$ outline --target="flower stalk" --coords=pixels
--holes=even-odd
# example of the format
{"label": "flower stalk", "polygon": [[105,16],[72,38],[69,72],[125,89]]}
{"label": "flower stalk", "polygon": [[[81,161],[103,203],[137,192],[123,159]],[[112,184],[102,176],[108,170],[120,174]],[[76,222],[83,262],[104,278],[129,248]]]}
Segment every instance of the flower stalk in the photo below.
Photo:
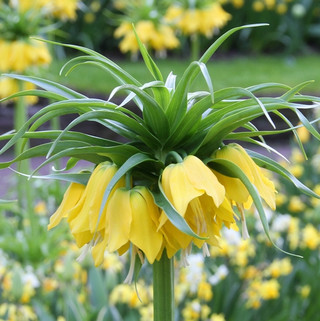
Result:
{"label": "flower stalk", "polygon": [[[33,207],[32,201],[33,197],[32,194],[32,190],[29,185],[29,182],[26,177],[19,175],[18,178],[17,190],[18,196],[18,200],[21,208],[25,208],[29,214],[30,223],[32,228],[34,226],[32,217]],[[27,120],[27,107],[25,101],[25,97],[18,97],[15,104],[14,108],[14,127],[16,132],[20,130],[23,126]],[[30,169],[30,163],[29,159],[25,159],[18,163],[18,170],[23,173],[28,173]],[[15,145],[14,152],[17,158],[22,151],[23,145],[23,141],[20,141]],[[19,89],[21,92],[24,88],[24,84],[22,81],[18,81]]]}
{"label": "flower stalk", "polygon": [[174,271],[173,258],[169,259],[165,251],[164,251],[159,261],[156,260],[153,265],[153,282],[154,314],[154,321],[174,321]]}

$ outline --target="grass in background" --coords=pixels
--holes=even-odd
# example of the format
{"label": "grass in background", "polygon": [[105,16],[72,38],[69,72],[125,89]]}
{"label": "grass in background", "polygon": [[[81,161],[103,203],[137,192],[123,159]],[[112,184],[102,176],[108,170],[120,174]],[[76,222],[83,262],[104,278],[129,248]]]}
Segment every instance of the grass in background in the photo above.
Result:
{"label": "grass in background", "polygon": [[[293,86],[306,81],[313,80],[315,81],[306,87],[305,92],[315,94],[320,93],[320,56],[316,54],[292,58],[281,56],[238,57],[231,59],[219,59],[210,61],[207,66],[212,79],[215,90],[227,87],[237,86],[246,87],[260,83],[271,82],[277,82]],[[111,75],[92,65],[82,65],[75,70],[66,77],[58,75],[61,67],[65,61],[54,61],[48,70],[44,71],[43,77],[60,82],[72,88],[92,94],[99,94],[108,95],[114,87],[119,85]],[[139,80],[146,81],[152,79],[148,71],[141,61],[137,62],[133,62],[122,60],[117,62],[120,66]],[[179,77],[181,76],[185,67],[190,62],[183,60],[168,59],[156,61],[165,78],[171,71]],[[200,76],[193,90],[203,88],[204,83]]]}

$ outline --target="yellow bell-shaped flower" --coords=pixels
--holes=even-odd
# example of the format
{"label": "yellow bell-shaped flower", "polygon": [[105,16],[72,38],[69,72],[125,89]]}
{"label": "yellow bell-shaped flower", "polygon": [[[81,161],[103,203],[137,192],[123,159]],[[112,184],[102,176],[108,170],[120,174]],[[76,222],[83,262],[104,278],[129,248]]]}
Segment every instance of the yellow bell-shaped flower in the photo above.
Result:
{"label": "yellow bell-shaped flower", "polygon": [[[257,189],[260,195],[270,207],[270,208],[274,210],[276,206],[275,199],[276,191],[273,182],[264,175],[261,168],[257,165],[240,145],[233,143],[227,145],[216,151],[212,158],[225,159],[234,163],[242,170],[250,181]],[[226,197],[232,202],[239,204],[243,204],[245,208],[249,208],[252,204],[252,200],[247,189],[239,179],[226,176],[214,171],[213,171],[219,181],[226,189]]]}
{"label": "yellow bell-shaped flower", "polygon": [[206,242],[213,245],[219,245],[216,236],[219,236],[219,231],[223,222],[228,226],[234,222],[232,208],[225,198],[225,190],[211,170],[199,159],[194,156],[187,156],[181,163],[171,164],[164,169],[162,176],[162,187],[168,199],[180,215],[184,217],[187,222],[194,232],[201,236],[208,237],[208,240],[203,240],[197,239],[178,230],[168,219],[164,211],[161,215],[159,228],[163,231],[165,239],[165,245],[169,257],[173,256],[179,249],[186,249],[193,241],[199,248]]}
{"label": "yellow bell-shaped flower", "polygon": [[[109,162],[105,162],[99,164],[94,170],[83,193],[81,198],[74,208],[69,212],[68,221],[71,231],[76,240],[78,246],[81,247],[93,239],[104,233],[106,225],[106,211],[105,213],[106,205],[100,214],[100,210],[104,193],[108,185],[118,169],[116,165]],[[116,185],[111,192],[109,199],[117,188],[124,186],[125,182],[123,177]]]}
{"label": "yellow bell-shaped flower", "polygon": [[160,213],[159,209],[155,204],[152,196],[148,188],[141,186],[137,186],[131,189],[123,188],[118,188],[110,198],[106,208],[106,225],[105,234],[99,244],[98,242],[92,251],[96,266],[100,264],[103,257],[102,254],[106,247],[109,252],[117,251],[121,254],[127,251],[130,247],[130,243],[135,246],[143,252],[151,264],[152,264],[162,250],[163,240],[162,232],[157,231]]}
{"label": "yellow bell-shaped flower", "polygon": [[85,185],[80,184],[76,183],[71,183],[68,188],[64,195],[62,202],[54,214],[50,217],[50,221],[48,226],[48,230],[49,230],[58,225],[63,218],[67,218],[71,209],[75,207],[79,201],[85,189]]}

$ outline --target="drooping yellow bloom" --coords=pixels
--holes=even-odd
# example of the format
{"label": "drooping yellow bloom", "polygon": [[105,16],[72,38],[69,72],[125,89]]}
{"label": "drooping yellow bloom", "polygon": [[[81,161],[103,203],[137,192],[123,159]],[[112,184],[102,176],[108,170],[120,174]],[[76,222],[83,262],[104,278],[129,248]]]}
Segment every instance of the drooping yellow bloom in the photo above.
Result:
{"label": "drooping yellow bloom", "polygon": [[[154,202],[151,194],[147,188],[142,186],[137,186],[132,189],[122,188],[118,188],[110,199],[106,208],[106,226],[104,238],[102,242],[109,252],[119,251],[120,253],[128,250],[131,243],[139,249],[143,251],[149,262],[152,264],[162,250],[163,238],[162,234],[157,230],[160,211]],[[96,261],[98,257],[93,250],[93,255]]]}
{"label": "drooping yellow bloom", "polygon": [[0,70],[3,72],[13,71],[18,72],[23,72],[29,67],[49,64],[51,61],[51,57],[47,47],[45,43],[38,41],[24,41],[20,40],[10,41],[0,39]]}
{"label": "drooping yellow bloom", "polygon": [[[173,49],[179,46],[179,40],[175,35],[173,30],[170,26],[166,25],[160,25],[156,27],[152,21],[148,20],[141,20],[135,24],[136,31],[142,43],[148,47],[155,49],[157,51],[162,51],[168,49]],[[125,53],[128,52],[137,53],[139,49],[138,43],[133,30],[132,25],[128,22],[124,22],[116,29],[114,34],[117,39],[123,37],[119,45],[121,51]]]}
{"label": "drooping yellow bloom", "polygon": [[192,8],[185,10],[179,7],[175,6],[170,6],[166,13],[165,18],[168,22],[174,25],[179,29],[185,34],[190,35],[198,33],[202,34],[208,37],[212,36],[213,32],[217,29],[221,28],[231,19],[231,15],[224,10],[219,3],[216,2],[208,6],[201,9],[196,9]]}
{"label": "drooping yellow bloom", "polygon": [[117,171],[117,166],[109,162],[105,162],[98,165],[90,176],[87,186],[75,183],[72,183],[65,194],[63,201],[57,211],[50,219],[49,229],[55,226],[60,222],[62,218],[67,218],[72,233],[79,248],[89,243],[92,247],[92,254],[96,265],[100,265],[104,260],[104,254],[106,249],[110,252],[118,251],[121,255],[128,250],[131,244],[144,253],[150,263],[153,263],[163,249],[163,236],[157,229],[159,220],[160,212],[154,202],[150,191],[145,187],[135,187],[131,189],[124,188],[124,178],[120,179],[111,192],[104,208],[100,210],[106,188]]}
{"label": "drooping yellow bloom", "polygon": [[[105,234],[106,224],[106,206],[100,211],[104,193],[111,180],[117,171],[117,166],[109,162],[105,162],[99,164],[94,170],[80,199],[76,205],[69,211],[68,220],[69,226],[78,246],[81,247],[89,243],[94,246],[103,236]],[[121,179],[110,193],[111,197],[117,188],[124,186],[124,179]],[[105,248],[101,248],[98,246],[96,250],[99,248],[99,265],[103,260]]]}
{"label": "drooping yellow bloom", "polygon": [[[223,222],[229,227],[234,221],[232,208],[225,198],[225,189],[218,181],[213,173],[201,160],[194,156],[187,156],[181,163],[171,164],[164,169],[162,176],[162,184],[164,192],[168,199],[180,215],[184,217],[187,222],[194,232],[201,236],[208,237],[207,242],[211,245],[218,245],[216,237],[220,235],[219,232]],[[160,226],[165,236],[167,252],[169,257],[173,256],[178,249],[185,249],[190,245],[192,241],[199,247],[203,245],[205,241],[194,238],[182,232],[172,225],[163,211],[160,220]]]}
{"label": "drooping yellow bloom", "polygon": [[[240,145],[233,143],[223,147],[215,152],[215,154],[211,157],[219,159],[224,159],[232,162],[238,166],[244,173],[250,181],[257,189],[260,195],[270,207],[270,208],[274,210],[276,206],[275,200],[276,192],[273,182],[266,177],[259,166],[257,165]],[[226,176],[214,171],[220,183],[225,187],[227,198],[232,202],[239,204],[243,204],[245,208],[249,208],[252,204],[252,200],[247,189],[239,179]]]}
{"label": "drooping yellow bloom", "polygon": [[50,217],[50,222],[48,226],[48,230],[54,227],[59,224],[62,219],[68,217],[69,213],[70,210],[75,207],[79,200],[85,189],[85,185],[80,184],[76,183],[71,183],[64,195],[63,200],[56,212]]}
{"label": "drooping yellow bloom", "polygon": [[[19,0],[18,6],[19,10],[23,11],[34,10],[42,10],[48,14],[56,18],[64,20],[74,20],[76,17],[76,12],[78,5],[78,0],[66,0],[68,1],[62,0]],[[10,2],[14,5],[14,0]]]}

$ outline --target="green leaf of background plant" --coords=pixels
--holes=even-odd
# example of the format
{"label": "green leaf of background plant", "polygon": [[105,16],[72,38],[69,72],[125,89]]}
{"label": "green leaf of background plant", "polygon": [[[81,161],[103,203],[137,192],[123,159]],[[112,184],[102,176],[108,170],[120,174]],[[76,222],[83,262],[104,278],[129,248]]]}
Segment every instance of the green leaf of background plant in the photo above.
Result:
{"label": "green leaf of background plant", "polygon": [[25,90],[11,95],[5,98],[1,99],[0,98],[0,103],[4,102],[5,101],[10,100],[14,98],[26,96],[35,96],[45,98],[52,100],[63,100],[67,99],[63,96],[52,92],[41,90]]}
{"label": "green leaf of background plant", "polygon": [[16,79],[29,82],[35,84],[35,85],[48,91],[59,95],[64,97],[68,99],[81,98],[86,98],[86,96],[66,87],[58,83],[48,80],[36,77],[30,76],[26,76],[14,74],[3,74],[3,76],[5,76]]}

